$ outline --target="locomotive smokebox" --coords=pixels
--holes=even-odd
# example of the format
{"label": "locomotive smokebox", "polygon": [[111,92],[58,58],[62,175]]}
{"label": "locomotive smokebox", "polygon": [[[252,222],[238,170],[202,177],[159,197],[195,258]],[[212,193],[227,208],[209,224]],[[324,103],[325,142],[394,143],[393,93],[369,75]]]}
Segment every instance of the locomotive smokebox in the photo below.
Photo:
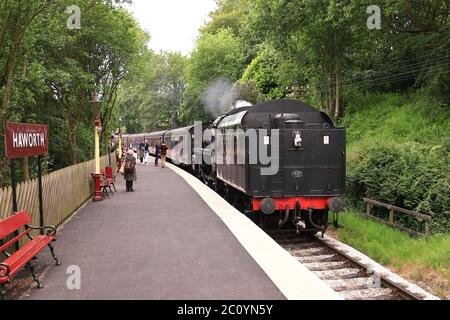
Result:
{"label": "locomotive smokebox", "polygon": [[266,198],[261,201],[261,210],[264,214],[269,215],[273,214],[275,212],[276,208],[276,204],[274,199],[270,198]]}
{"label": "locomotive smokebox", "polygon": [[342,211],[344,205],[343,200],[339,197],[335,197],[331,199],[330,200],[328,204],[329,209],[333,212],[334,212],[338,213]]}

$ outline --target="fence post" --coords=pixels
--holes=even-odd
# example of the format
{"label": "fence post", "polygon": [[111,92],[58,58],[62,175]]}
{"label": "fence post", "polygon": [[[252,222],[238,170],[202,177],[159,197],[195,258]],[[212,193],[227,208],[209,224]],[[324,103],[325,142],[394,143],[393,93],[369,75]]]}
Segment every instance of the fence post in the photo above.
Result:
{"label": "fence post", "polygon": [[427,221],[425,221],[425,234],[426,238],[428,238],[430,233],[430,231],[429,222]]}
{"label": "fence post", "polygon": [[371,212],[372,206],[370,202],[367,202],[367,209],[366,214],[369,216],[371,216]]}
{"label": "fence post", "polygon": [[391,207],[389,215],[389,219],[390,223],[394,223],[394,209],[392,208]]}

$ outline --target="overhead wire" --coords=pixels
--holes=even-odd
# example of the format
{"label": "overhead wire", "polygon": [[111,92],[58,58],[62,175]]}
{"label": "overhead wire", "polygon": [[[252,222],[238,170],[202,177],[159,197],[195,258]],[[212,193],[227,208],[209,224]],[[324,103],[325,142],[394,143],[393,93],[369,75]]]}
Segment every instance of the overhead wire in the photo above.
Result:
{"label": "overhead wire", "polygon": [[[435,66],[435,65],[445,61],[450,61],[450,54],[449,56],[443,57],[442,57],[435,59],[418,63],[415,63],[407,65],[397,68],[391,68],[387,70],[380,71],[375,73],[375,75],[380,75],[388,73],[391,73],[395,71],[401,71],[416,70],[420,72],[423,68],[424,66],[429,67]],[[355,77],[348,80],[345,80],[340,83],[344,85],[347,84],[352,84],[358,82],[362,79],[363,80],[368,80],[364,78],[367,76],[358,76],[360,77]],[[316,86],[316,88],[319,88],[335,83],[335,78],[332,79],[332,80],[327,83],[323,86],[319,85]],[[426,66],[429,65],[431,66]]]}
{"label": "overhead wire", "polygon": [[[341,82],[341,87],[347,87],[358,86],[377,82],[390,79],[394,79],[400,76],[414,74],[429,71],[437,67],[445,67],[450,66],[450,61],[447,57],[443,57],[438,60],[429,61],[416,64],[412,64],[401,68],[386,70],[377,73],[378,77],[370,79],[365,79],[362,77],[359,78],[359,81],[354,79],[351,81],[345,81]],[[312,87],[316,89],[320,92],[324,92],[329,91],[329,87],[335,84],[335,78],[330,81],[326,83],[322,83]],[[403,71],[396,74],[388,74],[395,71]],[[382,74],[386,74],[385,76],[381,76]]]}

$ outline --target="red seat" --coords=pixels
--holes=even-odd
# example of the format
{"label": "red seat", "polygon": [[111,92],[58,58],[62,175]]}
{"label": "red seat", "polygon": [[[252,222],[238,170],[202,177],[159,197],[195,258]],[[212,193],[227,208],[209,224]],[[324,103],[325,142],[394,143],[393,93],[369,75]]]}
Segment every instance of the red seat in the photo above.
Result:
{"label": "red seat", "polygon": [[104,171],[103,171],[107,181],[108,181],[109,187],[112,194],[113,192],[111,186],[113,187],[116,192],[117,190],[115,186],[115,177],[113,173],[113,168],[110,166],[106,166],[108,167],[105,167]]}
{"label": "red seat", "polygon": [[[54,253],[54,249],[51,243],[56,240],[56,228],[51,226],[47,227],[34,227],[29,225],[32,220],[27,211],[23,211],[12,216],[3,221],[0,221],[0,239],[7,243],[0,245],[0,252],[4,253],[8,256],[5,261],[0,262],[0,299],[4,299],[4,284],[12,280],[16,274],[26,266],[30,268],[34,281],[37,282],[39,288],[42,287],[34,272],[34,269],[30,262],[47,246],[49,247],[52,255],[58,266],[60,264]],[[31,240],[9,256],[5,251],[18,243],[23,237],[27,237]],[[32,230],[48,230],[47,235],[39,235],[34,238],[30,235]]]}
{"label": "red seat", "polygon": [[23,267],[37,255],[41,251],[49,244],[55,240],[55,236],[37,236],[32,240],[22,247],[17,251],[10,257],[6,259],[3,263],[10,266],[10,271],[9,275],[4,277],[0,277],[0,283],[4,283],[8,281],[13,278],[16,273],[23,269]]}
{"label": "red seat", "polygon": [[100,175],[94,174],[96,173],[91,173],[92,178],[96,181],[96,177],[100,176],[100,182],[99,186],[102,192],[102,193],[106,194],[107,197],[110,198],[110,191],[112,195],[113,194],[112,187],[111,189],[111,184],[105,173],[105,170],[103,169],[100,170]]}

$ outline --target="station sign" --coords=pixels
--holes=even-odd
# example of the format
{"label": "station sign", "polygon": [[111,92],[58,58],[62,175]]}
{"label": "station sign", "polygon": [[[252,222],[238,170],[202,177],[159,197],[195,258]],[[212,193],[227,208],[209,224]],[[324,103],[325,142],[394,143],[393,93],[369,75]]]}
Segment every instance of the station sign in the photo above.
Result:
{"label": "station sign", "polygon": [[6,122],[5,127],[5,150],[6,158],[11,159],[16,159],[33,156],[43,155],[48,154],[48,125],[25,124]]}

